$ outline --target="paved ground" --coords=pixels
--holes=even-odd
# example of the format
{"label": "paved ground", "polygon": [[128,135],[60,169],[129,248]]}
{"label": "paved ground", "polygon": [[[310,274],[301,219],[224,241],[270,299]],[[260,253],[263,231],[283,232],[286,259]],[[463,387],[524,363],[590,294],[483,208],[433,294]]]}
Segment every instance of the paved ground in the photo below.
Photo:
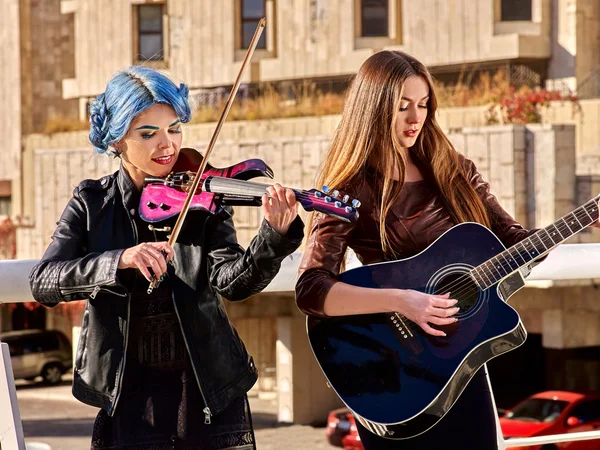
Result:
{"label": "paved ground", "polygon": [[[98,410],[83,404],[73,398],[70,391],[70,381],[66,380],[60,386],[46,387],[36,383],[17,381],[17,395],[26,442],[42,442],[50,445],[51,450],[89,450],[90,437],[94,419]],[[325,428],[295,425],[287,426],[278,426],[275,420],[275,411],[276,405],[274,401],[255,398],[250,399],[256,431],[257,446],[258,450],[332,450],[337,449],[328,444],[325,438]]]}

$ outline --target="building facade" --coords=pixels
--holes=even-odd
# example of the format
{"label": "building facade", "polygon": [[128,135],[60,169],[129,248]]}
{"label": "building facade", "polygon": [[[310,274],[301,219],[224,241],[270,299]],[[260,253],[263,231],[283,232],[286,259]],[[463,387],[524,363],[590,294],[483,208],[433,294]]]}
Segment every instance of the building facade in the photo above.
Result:
{"label": "building facade", "polygon": [[[600,77],[600,2],[596,0],[250,0],[44,0],[5,0],[0,7],[0,34],[2,38],[0,74],[0,130],[6,146],[0,156],[0,213],[25,216],[33,225],[18,232],[17,249],[19,258],[40,258],[59,215],[78,181],[113,171],[117,162],[93,157],[84,132],[42,135],[52,128],[52,120],[86,120],[88,101],[103,91],[107,81],[117,69],[133,64],[150,65],[189,85],[193,95],[205,100],[211,92],[226,92],[233,83],[258,20],[267,18],[267,26],[243,81],[247,87],[267,83],[283,86],[306,80],[342,88],[367,57],[383,48],[410,52],[428,65],[436,78],[452,84],[464,71],[506,69],[528,83],[559,89],[580,90],[587,97],[600,97],[595,88]],[[588,181],[577,181],[580,142],[586,142],[586,152],[600,151],[600,130],[588,125],[600,116],[597,99],[584,104],[585,115],[573,129],[552,128],[547,133],[529,130],[462,131],[452,133],[458,149],[477,161],[507,209],[530,227],[541,226],[578,204],[578,189],[587,192],[600,169],[587,173]],[[294,305],[292,291],[265,294],[227,308],[263,374],[256,389],[276,393],[280,400],[279,419],[306,423],[323,418],[322,413],[338,403],[327,387],[306,342],[303,318]],[[225,166],[253,156],[262,158],[275,169],[276,179],[288,185],[309,188],[338,117],[325,117],[225,125],[214,165]],[[580,312],[571,315],[563,300],[574,292],[573,286],[553,286],[553,290],[525,289],[515,300],[529,331],[540,339],[534,351],[600,347],[600,336],[570,332],[581,319],[598,324],[599,312],[592,301],[593,286],[579,286]],[[440,121],[446,130],[482,124],[483,109],[440,112]],[[235,212],[241,242],[246,244],[260,223],[258,209],[242,208]],[[573,369],[575,375],[563,371],[547,384],[574,388],[593,387],[597,379],[585,374],[585,369]],[[202,149],[215,124],[189,126],[185,141]],[[549,122],[574,124],[574,119],[552,108]],[[62,327],[73,325],[61,316],[48,316],[47,326]],[[555,362],[570,357],[564,352],[551,356]],[[596,241],[594,234],[584,234],[582,240]],[[553,187],[541,189],[541,179]],[[528,167],[527,156],[538,162]],[[555,178],[556,166],[565,169]],[[539,140],[528,141],[535,132]]]}

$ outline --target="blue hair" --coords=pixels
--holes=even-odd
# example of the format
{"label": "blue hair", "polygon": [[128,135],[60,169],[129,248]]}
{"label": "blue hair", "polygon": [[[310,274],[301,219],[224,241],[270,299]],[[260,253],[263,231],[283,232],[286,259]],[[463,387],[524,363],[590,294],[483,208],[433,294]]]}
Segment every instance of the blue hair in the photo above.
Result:
{"label": "blue hair", "polygon": [[146,67],[132,66],[119,72],[108,82],[105,92],[97,97],[91,104],[89,109],[90,117],[90,130],[89,139],[97,153],[105,153],[109,146],[117,142],[123,138],[129,129],[131,123],[140,113],[154,104],[159,103],[167,104],[172,107],[183,124],[191,120],[191,111],[188,99],[188,87],[183,83],[178,87],[171,79],[157,71]]}

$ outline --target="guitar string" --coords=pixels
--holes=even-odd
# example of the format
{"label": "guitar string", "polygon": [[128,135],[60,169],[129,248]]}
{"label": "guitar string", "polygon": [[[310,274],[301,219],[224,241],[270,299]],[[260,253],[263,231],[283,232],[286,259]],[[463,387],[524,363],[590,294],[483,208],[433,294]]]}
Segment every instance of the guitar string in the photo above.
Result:
{"label": "guitar string", "polygon": [[[487,288],[496,283],[501,279],[517,270],[528,263],[523,256],[523,252],[516,247],[520,245],[526,250],[525,254],[531,255],[532,259],[558,245],[548,233],[548,229],[554,226],[561,236],[559,242],[566,240],[561,232],[572,235],[592,224],[596,220],[584,208],[594,204],[593,199],[576,210],[560,219],[547,227],[542,229],[523,240],[512,246],[471,270],[469,273],[474,273],[478,269],[483,271],[483,267],[488,266],[491,261],[495,259],[499,261],[499,265],[494,264],[494,268],[501,267],[507,273],[503,274],[499,271],[500,277],[494,277],[492,272],[488,269],[491,276],[485,275],[491,280],[495,281],[485,288]],[[574,231],[569,227],[565,220],[569,215],[573,215],[581,226],[578,230]],[[519,264],[516,269],[510,265],[505,255],[509,255],[511,260],[518,262],[513,254],[515,250],[524,262],[524,264]],[[552,242],[551,246],[547,248],[541,235],[542,231],[548,234],[547,239]],[[544,248],[541,252],[536,244],[532,240],[534,237],[538,239]],[[529,243],[539,255],[535,255],[524,246]],[[460,286],[456,281],[454,285],[450,284],[453,289]],[[500,257],[505,259],[507,263],[501,262]],[[594,214],[594,208],[590,211]],[[507,265],[510,270],[506,269]],[[479,276],[484,281],[486,280]]]}
{"label": "guitar string", "polygon": [[[522,241],[507,249],[471,270],[469,273],[476,283],[476,270],[481,270],[492,283],[485,287],[486,289],[492,286],[502,279],[528,263],[523,256],[523,252],[516,247],[520,245],[525,249],[527,256],[531,255],[532,260],[552,248],[558,244],[549,236],[548,237],[552,244],[550,247],[546,247],[540,233],[544,232],[548,234],[547,228],[545,228],[526,238],[527,242]],[[566,222],[559,223],[562,219],[547,227],[548,228],[553,226],[558,230],[561,237],[560,241],[566,240],[562,236],[567,233],[572,235],[588,226],[592,224],[594,220],[592,216],[585,211],[576,211],[573,214],[580,224],[588,222],[578,230],[574,232],[568,226]],[[460,288],[470,289],[469,282],[464,284],[464,277],[460,277],[456,280],[444,288],[457,297],[465,292]],[[494,264],[494,269],[500,268],[504,270],[505,275],[499,270],[495,271],[500,274],[500,277],[495,276],[488,267],[489,276],[484,269],[488,264],[494,260],[498,260],[498,264]],[[510,260],[517,261],[512,251],[516,251],[519,256],[525,263],[514,268],[508,263],[509,259],[505,255],[509,255]],[[538,247],[532,240],[535,236],[544,248],[541,252]],[[538,254],[534,256],[534,252],[528,251],[526,245],[528,242]],[[505,263],[500,260],[501,257],[508,262]],[[485,279],[479,275],[480,279],[485,282]],[[579,219],[577,216],[578,212],[580,215]]]}
{"label": "guitar string", "polygon": [[[594,217],[585,209],[596,204],[594,198],[574,211],[564,216],[556,222],[526,238],[538,252],[538,255],[543,253],[558,245],[549,235],[548,237],[553,244],[550,248],[547,248],[539,234],[542,232],[548,233],[547,229],[552,227],[556,228],[561,236],[560,241],[564,241],[563,234],[573,235],[595,222]],[[509,248],[477,267],[473,269],[468,273],[464,274],[442,289],[440,293],[436,293],[436,295],[443,295],[450,292],[452,297],[459,297],[473,290],[479,291],[480,290],[475,279],[471,275],[477,268],[487,265],[492,259],[497,259],[506,252],[514,259],[511,252],[514,248],[525,262],[521,252],[515,247],[520,244],[524,247],[527,252],[531,254],[522,241]],[[574,231],[569,227],[565,219],[569,219],[569,216],[574,216],[581,227],[578,230]],[[510,271],[506,271],[505,263],[499,262],[507,273],[496,280],[484,289],[485,290],[491,287],[503,278],[519,269],[514,269],[508,264]],[[421,327],[419,325],[404,316],[400,314],[400,316],[408,321],[407,329],[413,330]],[[533,237],[537,237],[540,242],[544,247],[544,251],[540,252],[532,241]],[[461,300],[457,298],[457,302],[454,307],[463,305],[469,299]],[[596,211],[595,207],[589,212],[593,213]],[[526,263],[518,267],[523,267]]]}

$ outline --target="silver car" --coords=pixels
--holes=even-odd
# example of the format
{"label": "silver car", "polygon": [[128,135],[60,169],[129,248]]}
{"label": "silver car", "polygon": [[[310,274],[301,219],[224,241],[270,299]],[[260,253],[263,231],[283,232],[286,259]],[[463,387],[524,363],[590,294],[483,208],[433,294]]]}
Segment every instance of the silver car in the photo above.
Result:
{"label": "silver car", "polygon": [[0,340],[8,344],[11,357],[11,362],[15,379],[23,378],[29,380],[33,380],[40,375],[46,384],[55,384],[60,382],[62,375],[72,367],[72,347],[64,334],[54,330],[19,330],[0,333]]}

